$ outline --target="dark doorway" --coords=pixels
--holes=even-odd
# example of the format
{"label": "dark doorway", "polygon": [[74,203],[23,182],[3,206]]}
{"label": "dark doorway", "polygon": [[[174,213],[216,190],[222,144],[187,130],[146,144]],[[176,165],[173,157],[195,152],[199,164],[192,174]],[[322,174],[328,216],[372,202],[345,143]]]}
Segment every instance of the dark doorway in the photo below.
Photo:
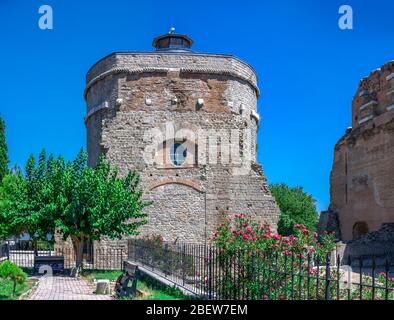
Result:
{"label": "dark doorway", "polygon": [[361,237],[369,232],[367,223],[363,221],[361,222],[356,222],[353,227],[353,240],[359,239]]}

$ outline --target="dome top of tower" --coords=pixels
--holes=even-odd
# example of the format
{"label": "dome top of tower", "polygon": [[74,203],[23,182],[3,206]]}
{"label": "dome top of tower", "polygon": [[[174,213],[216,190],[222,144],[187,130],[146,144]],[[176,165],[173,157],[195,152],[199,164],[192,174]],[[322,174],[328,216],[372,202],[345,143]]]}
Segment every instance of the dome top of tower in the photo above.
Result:
{"label": "dome top of tower", "polygon": [[161,51],[182,52],[191,52],[191,48],[193,43],[192,39],[185,35],[175,33],[175,28],[170,28],[170,31],[166,34],[154,38],[153,43],[153,47],[156,48],[156,51]]}

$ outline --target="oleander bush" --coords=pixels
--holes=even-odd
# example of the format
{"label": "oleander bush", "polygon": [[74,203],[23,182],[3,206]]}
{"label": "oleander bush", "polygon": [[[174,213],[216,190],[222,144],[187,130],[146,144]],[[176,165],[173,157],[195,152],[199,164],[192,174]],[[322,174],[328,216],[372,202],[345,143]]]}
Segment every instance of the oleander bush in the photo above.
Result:
{"label": "oleander bush", "polygon": [[[244,214],[235,215],[234,221],[227,219],[225,223],[221,225],[211,239],[219,258],[219,271],[215,271],[214,285],[218,294],[223,298],[268,299],[323,299],[327,293],[324,279],[329,256],[335,247],[333,235],[325,234],[319,242],[317,232],[310,232],[302,223],[294,226],[295,234],[285,237],[275,233],[268,224],[260,225]],[[330,270],[330,276],[335,279],[339,276],[336,269]],[[333,285],[330,289],[334,295],[336,289]]]}

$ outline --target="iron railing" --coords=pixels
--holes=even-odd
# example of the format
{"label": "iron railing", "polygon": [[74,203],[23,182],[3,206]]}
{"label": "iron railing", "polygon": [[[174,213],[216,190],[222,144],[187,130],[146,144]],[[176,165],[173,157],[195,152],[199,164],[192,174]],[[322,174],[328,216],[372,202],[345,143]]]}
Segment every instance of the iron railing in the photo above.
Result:
{"label": "iron railing", "polygon": [[8,248],[9,248],[7,244],[8,243],[2,243],[4,244],[0,244],[0,262],[4,260],[9,258],[9,253]]}
{"label": "iron railing", "polygon": [[[331,255],[320,257],[310,254],[297,255],[274,252],[241,251],[225,252],[210,246],[194,244],[179,244],[163,243],[141,239],[134,239],[129,241],[129,247],[128,258],[150,271],[165,278],[175,284],[206,299],[269,300],[394,300],[394,279],[390,278],[391,265],[387,259],[383,265],[378,266],[375,258],[360,257],[351,261],[341,261],[340,256],[333,260]],[[368,260],[369,265],[362,264]]]}
{"label": "iron railing", "polygon": [[[184,243],[168,243],[143,239],[133,239],[128,241],[127,247],[111,248],[93,248],[84,254],[84,269],[111,270],[122,270],[123,260],[131,260],[143,268],[204,299],[219,300],[237,299],[242,300],[394,300],[394,278],[391,278],[393,267],[387,259],[380,257],[361,257],[342,260],[337,256],[335,260],[331,255],[321,257],[310,254],[295,255],[276,252],[265,252],[246,250],[229,252],[207,245]],[[29,248],[20,251],[21,246],[3,243],[0,247],[0,260],[8,259],[22,267],[33,268],[35,255],[49,255],[64,256],[65,270],[76,266],[73,248],[55,246],[46,250],[45,246],[40,249]]]}
{"label": "iron railing", "polygon": [[[38,245],[32,245],[31,242],[25,241],[21,242],[17,241],[11,241],[0,247],[0,259],[2,250],[5,252],[4,257],[8,259],[17,265],[24,268],[34,268],[34,256],[64,256],[64,269],[70,269],[76,267],[75,253],[72,247],[59,246],[43,242]],[[127,256],[127,249],[122,247],[118,248],[94,248],[84,252],[83,259],[83,269],[108,270],[121,270],[123,263]]]}

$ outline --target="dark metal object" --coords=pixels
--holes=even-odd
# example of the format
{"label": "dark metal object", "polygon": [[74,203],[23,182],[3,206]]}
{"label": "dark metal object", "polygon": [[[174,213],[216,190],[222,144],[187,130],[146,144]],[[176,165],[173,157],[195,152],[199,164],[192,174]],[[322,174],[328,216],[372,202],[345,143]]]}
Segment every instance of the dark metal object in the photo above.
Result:
{"label": "dark metal object", "polygon": [[52,274],[59,274],[64,272],[64,256],[35,256],[34,259],[34,273],[37,274],[40,272],[40,268],[43,267],[48,266],[51,268]]}
{"label": "dark metal object", "polygon": [[138,265],[132,263],[128,261],[124,261],[124,274],[118,277],[116,282],[115,289],[116,294],[119,298],[130,297],[134,297],[137,292],[137,283],[139,271],[138,269]]}

